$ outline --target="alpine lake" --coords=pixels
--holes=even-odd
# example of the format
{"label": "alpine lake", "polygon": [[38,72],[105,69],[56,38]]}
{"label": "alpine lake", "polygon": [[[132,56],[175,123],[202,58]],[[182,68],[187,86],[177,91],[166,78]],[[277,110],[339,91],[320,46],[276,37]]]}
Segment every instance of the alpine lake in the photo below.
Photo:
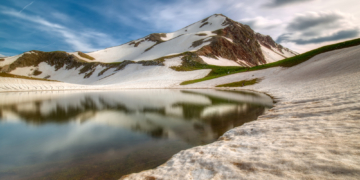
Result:
{"label": "alpine lake", "polygon": [[247,91],[229,91],[209,89],[191,89],[186,90],[172,89],[154,89],[150,90],[142,89],[130,90],[104,91],[50,91],[12,92],[0,93],[0,180],[32,179],[36,180],[43,179],[118,179],[124,175],[154,168],[165,163],[175,154],[181,151],[196,146],[209,144],[215,141],[228,130],[254,120],[273,106],[273,101],[268,95]]}

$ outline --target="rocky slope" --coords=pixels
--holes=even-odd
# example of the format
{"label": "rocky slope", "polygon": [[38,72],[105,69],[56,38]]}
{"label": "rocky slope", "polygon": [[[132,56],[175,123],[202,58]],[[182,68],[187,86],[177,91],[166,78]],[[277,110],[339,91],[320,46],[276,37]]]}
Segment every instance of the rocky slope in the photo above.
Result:
{"label": "rocky slope", "polygon": [[[201,63],[222,66],[237,66],[250,67],[276,61],[298,54],[274,42],[270,36],[265,36],[255,32],[248,26],[234,21],[221,14],[216,14],[172,33],[154,33],[140,39],[132,41],[122,45],[88,53],[76,52],[69,53],[61,51],[52,52],[30,51],[17,56],[3,58],[0,62],[0,71],[5,73],[60,81],[78,84],[102,84],[102,80],[112,76],[116,77],[112,83],[116,83],[123,80],[124,75],[120,71],[127,68],[130,65],[136,66],[139,71],[151,68],[156,69],[154,66],[164,66],[165,59],[178,58],[184,60],[184,58]],[[158,72],[153,71],[152,76]]]}

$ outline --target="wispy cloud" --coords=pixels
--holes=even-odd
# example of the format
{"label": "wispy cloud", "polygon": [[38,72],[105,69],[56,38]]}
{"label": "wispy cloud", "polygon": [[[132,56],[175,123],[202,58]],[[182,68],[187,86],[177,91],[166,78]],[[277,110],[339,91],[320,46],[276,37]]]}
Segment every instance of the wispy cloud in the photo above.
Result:
{"label": "wispy cloud", "polygon": [[55,23],[49,21],[41,17],[37,16],[33,16],[26,14],[21,14],[12,9],[4,9],[0,13],[10,16],[33,23],[34,23],[33,28],[37,28],[59,37],[59,42],[63,41],[70,45],[74,51],[94,51],[100,49],[100,46],[102,49],[105,43],[105,47],[110,44],[115,44],[112,38],[107,35],[106,34],[87,29],[82,29],[81,31],[77,30],[73,30],[62,25]]}
{"label": "wispy cloud", "polygon": [[32,1],[32,2],[22,8],[19,12],[20,13],[28,7],[34,3],[34,1]]}
{"label": "wispy cloud", "polygon": [[234,0],[222,0],[220,4],[218,0],[200,0],[196,1],[184,0],[182,1],[178,1],[172,4],[165,4],[160,6],[158,5],[152,6],[149,14],[145,14],[142,16],[140,18],[146,21],[154,22],[155,26],[159,29],[167,29],[171,31],[177,30],[213,14],[218,13],[229,12],[229,8],[236,6],[241,6],[242,3]]}
{"label": "wispy cloud", "polygon": [[[236,11],[243,5],[246,0],[240,2],[236,0],[222,0],[221,2],[217,0],[180,0],[168,1],[165,3],[161,1],[152,1],[146,2],[136,0],[128,2],[124,5],[115,0],[110,6],[108,3],[106,7],[92,7],[90,8],[110,19],[114,19],[118,20],[118,23],[122,25],[126,25],[132,28],[142,29],[154,32],[169,32],[177,30],[197,21],[216,13],[220,13]],[[122,12],[117,9],[122,6],[127,6],[131,11]]]}
{"label": "wispy cloud", "polygon": [[5,57],[5,55],[0,54],[0,57]]}

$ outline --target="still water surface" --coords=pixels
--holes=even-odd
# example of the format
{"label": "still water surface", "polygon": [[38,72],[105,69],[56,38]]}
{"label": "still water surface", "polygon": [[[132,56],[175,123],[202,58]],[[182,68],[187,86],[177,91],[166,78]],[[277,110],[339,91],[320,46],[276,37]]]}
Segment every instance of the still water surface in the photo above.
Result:
{"label": "still water surface", "polygon": [[156,167],[164,163],[173,155],[179,151],[200,145],[211,143],[228,130],[247,122],[254,120],[272,106],[272,99],[266,95],[249,92],[243,92],[208,90],[124,90],[120,91],[100,91],[84,92],[62,91],[26,92],[0,93],[0,179],[118,179],[123,175]]}

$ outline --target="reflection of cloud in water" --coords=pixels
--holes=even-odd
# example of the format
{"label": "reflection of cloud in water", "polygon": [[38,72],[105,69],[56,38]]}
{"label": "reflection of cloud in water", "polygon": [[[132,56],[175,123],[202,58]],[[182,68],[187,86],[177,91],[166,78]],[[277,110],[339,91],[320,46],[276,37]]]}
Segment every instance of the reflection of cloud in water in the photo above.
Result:
{"label": "reflection of cloud in water", "polygon": [[201,118],[205,118],[211,116],[217,116],[221,115],[226,114],[233,111],[237,109],[239,107],[236,105],[215,105],[213,106],[212,106],[205,108],[202,112],[200,116]]}
{"label": "reflection of cloud in water", "polygon": [[[44,93],[46,98],[42,99],[41,93],[15,93],[11,100],[17,104],[9,102],[1,106],[1,111],[3,115],[3,119],[15,119],[21,117],[25,122],[35,124],[46,124],[50,122],[63,123],[74,121],[87,125],[92,124],[104,125],[144,133],[157,138],[161,138],[180,139],[192,144],[202,144],[210,142],[216,139],[224,130],[218,131],[216,127],[221,121],[222,125],[227,124],[225,129],[237,126],[254,119],[258,115],[264,112],[264,107],[241,102],[242,99],[247,102],[253,100],[255,104],[260,104],[269,103],[268,97],[261,99],[262,95],[247,93],[236,93],[223,91],[207,90],[189,90],[185,91],[173,90],[126,90],[124,91],[92,92],[86,92],[82,94],[76,93],[60,93],[60,95]],[[27,96],[34,96],[33,101]],[[254,109],[261,110],[254,114]],[[9,92],[7,97],[12,96]],[[225,98],[227,94],[229,97]]]}

